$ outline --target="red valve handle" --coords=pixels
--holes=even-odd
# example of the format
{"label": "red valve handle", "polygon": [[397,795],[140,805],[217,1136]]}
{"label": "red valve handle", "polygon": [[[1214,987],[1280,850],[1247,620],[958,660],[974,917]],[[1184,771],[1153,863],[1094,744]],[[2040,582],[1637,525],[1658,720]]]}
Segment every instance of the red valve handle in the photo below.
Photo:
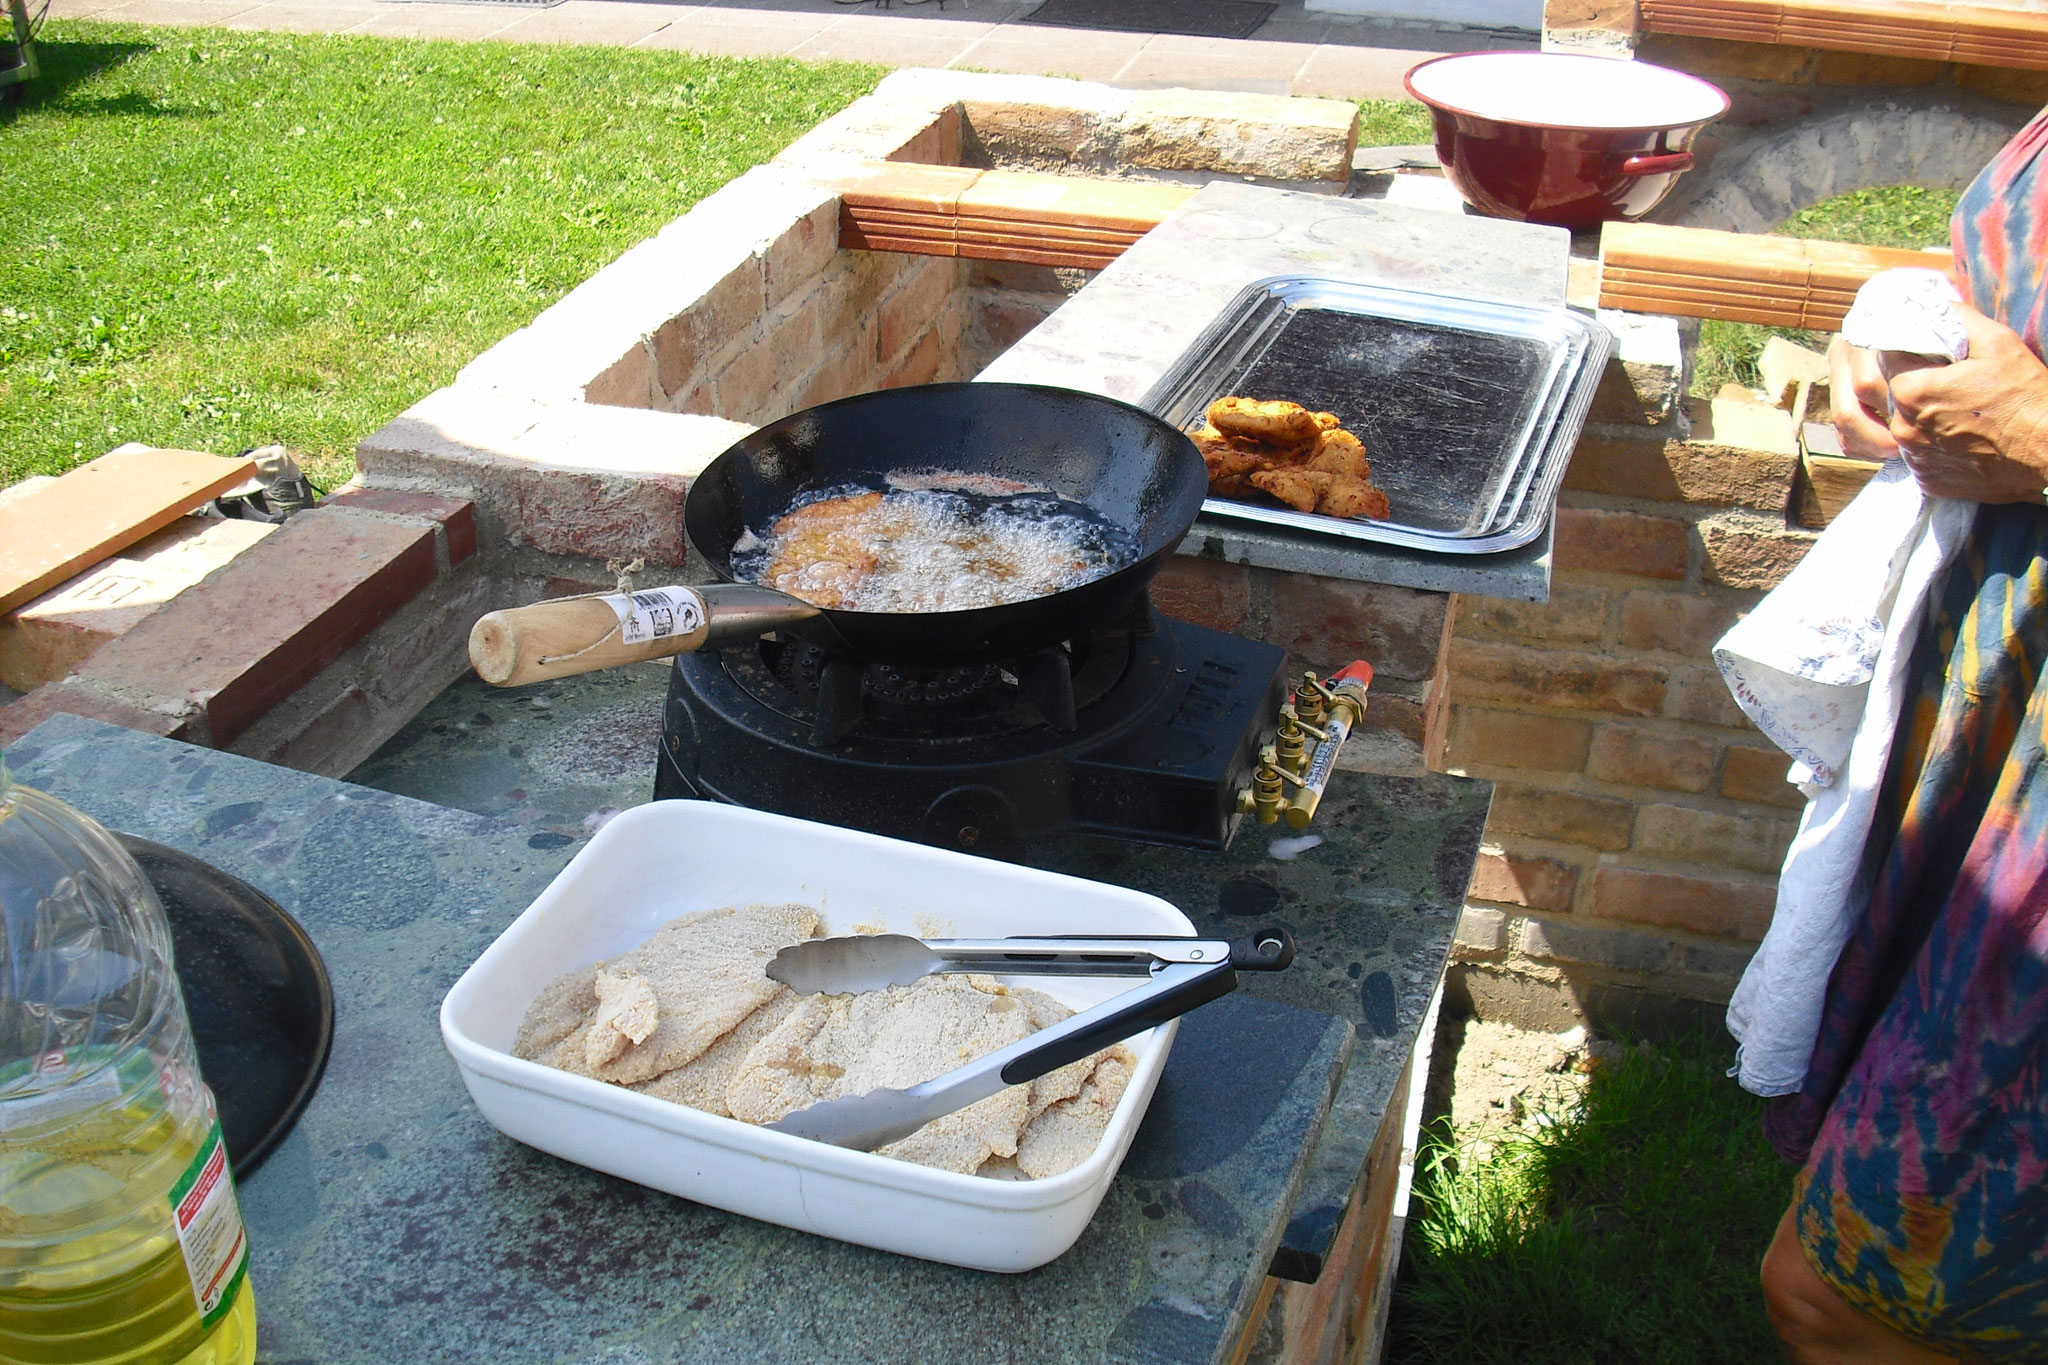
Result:
{"label": "red valve handle", "polygon": [[1621,171],[1624,175],[1641,176],[1664,173],[1676,173],[1690,169],[1694,164],[1693,154],[1688,151],[1632,155],[1622,162]]}
{"label": "red valve handle", "polygon": [[1330,685],[1348,681],[1358,681],[1362,687],[1368,687],[1374,675],[1374,670],[1370,664],[1362,660],[1357,660],[1347,665],[1328,679]]}

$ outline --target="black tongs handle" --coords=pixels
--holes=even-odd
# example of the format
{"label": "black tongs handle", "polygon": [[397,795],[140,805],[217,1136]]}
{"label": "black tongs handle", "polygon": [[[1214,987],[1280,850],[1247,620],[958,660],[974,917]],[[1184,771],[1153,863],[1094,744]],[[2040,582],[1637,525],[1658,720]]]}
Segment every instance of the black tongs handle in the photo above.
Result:
{"label": "black tongs handle", "polygon": [[1296,944],[1290,931],[1280,925],[1263,927],[1249,935],[1231,942],[1230,965],[1237,970],[1276,971],[1289,967],[1295,956]]}
{"label": "black tongs handle", "polygon": [[1062,1024],[1053,1026],[1056,1037],[1017,1056],[1002,1067],[999,1075],[1005,1085],[1022,1084],[1232,992],[1237,981],[1234,969],[1227,962],[1210,965],[1175,964],[1158,971],[1150,984],[1125,993],[1136,998],[1119,1008],[1104,1008],[1117,1002],[1112,1000],[1072,1019],[1081,1021],[1081,1026],[1064,1032]]}

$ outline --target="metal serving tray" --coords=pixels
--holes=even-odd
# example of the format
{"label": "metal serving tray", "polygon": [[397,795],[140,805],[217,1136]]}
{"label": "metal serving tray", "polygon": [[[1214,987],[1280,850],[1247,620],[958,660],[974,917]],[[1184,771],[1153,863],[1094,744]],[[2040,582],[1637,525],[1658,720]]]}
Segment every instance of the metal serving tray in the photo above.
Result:
{"label": "metal serving tray", "polygon": [[1424,293],[1303,276],[1260,279],[1238,295],[1145,396],[1140,405],[1187,429],[1199,425],[1206,404],[1225,393],[1292,401],[1336,415],[1365,442],[1377,483],[1389,497],[1395,519],[1382,522],[1355,521],[1219,498],[1205,501],[1204,515],[1441,552],[1475,554],[1511,550],[1540,536],[1613,342],[1598,322],[1566,309]]}

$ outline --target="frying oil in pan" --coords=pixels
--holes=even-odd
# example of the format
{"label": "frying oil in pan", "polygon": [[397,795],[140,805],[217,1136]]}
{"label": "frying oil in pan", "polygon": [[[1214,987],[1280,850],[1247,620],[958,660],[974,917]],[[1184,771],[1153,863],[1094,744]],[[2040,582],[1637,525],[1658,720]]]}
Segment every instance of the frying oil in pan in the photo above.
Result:
{"label": "frying oil in pan", "polygon": [[1045,596],[1103,577],[1137,560],[1137,539],[1087,509],[1037,488],[943,475],[892,479],[888,492],[843,485],[809,494],[774,523],[765,539],[748,533],[734,546],[733,571],[742,580],[761,583],[830,610],[895,613],[954,611],[1003,605]]}

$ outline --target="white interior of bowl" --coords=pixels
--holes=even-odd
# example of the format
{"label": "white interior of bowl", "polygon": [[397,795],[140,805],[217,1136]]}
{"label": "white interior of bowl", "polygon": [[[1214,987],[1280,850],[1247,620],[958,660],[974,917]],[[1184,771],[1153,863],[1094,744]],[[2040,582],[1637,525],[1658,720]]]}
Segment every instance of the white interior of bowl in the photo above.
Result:
{"label": "white interior of bowl", "polygon": [[1635,61],[1557,53],[1501,52],[1466,54],[1425,63],[1409,73],[1413,90],[1423,100],[1466,114],[1506,122],[1589,129],[1670,128],[1712,120],[1726,110],[1726,97],[1713,85],[1681,72]]}

